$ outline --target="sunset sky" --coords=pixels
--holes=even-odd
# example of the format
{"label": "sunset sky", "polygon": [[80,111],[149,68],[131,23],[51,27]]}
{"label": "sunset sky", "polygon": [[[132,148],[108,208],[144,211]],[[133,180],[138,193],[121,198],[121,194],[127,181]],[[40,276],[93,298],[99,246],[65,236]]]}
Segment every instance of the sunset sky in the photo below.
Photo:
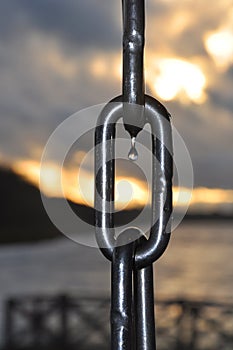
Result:
{"label": "sunset sky", "polygon": [[[43,149],[47,140],[56,127],[69,116],[79,110],[97,104],[104,103],[121,93],[121,42],[122,34],[121,1],[111,0],[37,0],[2,0],[0,6],[0,118],[1,122],[0,135],[0,164],[12,167],[15,171],[34,183],[38,183],[40,161]],[[173,123],[183,138],[190,153],[193,165],[195,187],[191,204],[201,207],[212,205],[216,209],[221,204],[233,210],[233,68],[233,2],[229,0],[214,1],[206,0],[147,0],[146,5],[146,36],[145,67],[146,91],[164,104],[172,115]],[[75,156],[79,158],[73,167],[64,168],[64,186],[67,197],[77,201],[92,204],[93,192],[82,197],[76,185],[78,166],[86,150],[81,148]],[[135,180],[128,175],[126,177],[133,188],[135,205],[143,204],[146,200],[147,189],[140,179]],[[44,189],[47,194],[57,195],[56,179],[57,173],[56,163],[51,159]],[[93,191],[93,174],[87,169],[85,177],[88,181],[88,190]],[[118,181],[123,181],[123,177],[119,176]]]}

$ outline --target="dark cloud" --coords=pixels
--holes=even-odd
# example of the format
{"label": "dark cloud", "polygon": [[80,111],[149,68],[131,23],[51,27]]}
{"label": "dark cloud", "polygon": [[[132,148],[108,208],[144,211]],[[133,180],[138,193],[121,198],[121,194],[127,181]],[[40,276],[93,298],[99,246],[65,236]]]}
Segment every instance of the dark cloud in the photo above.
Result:
{"label": "dark cloud", "polygon": [[[114,1],[94,0],[77,1],[71,0],[41,0],[37,1],[25,0],[2,0],[0,7],[0,28],[2,40],[11,39],[20,37],[29,31],[39,31],[58,38],[63,41],[63,44],[73,49],[83,47],[113,48],[116,43],[120,43],[120,30],[118,23],[115,19]],[[119,15],[121,14],[119,5]]]}
{"label": "dark cloud", "polygon": [[211,102],[211,103],[215,108],[219,109],[220,107],[224,109],[232,112],[232,119],[233,117],[233,101],[232,97],[233,73],[233,66],[230,66],[229,68],[224,71],[220,71],[215,76],[215,80],[214,78],[211,85],[208,89],[208,97]]}
{"label": "dark cloud", "polygon": [[214,106],[210,100],[204,105],[191,105],[183,106],[175,102],[167,103],[169,111],[172,111],[174,124],[184,140],[190,154],[192,160],[194,173],[194,182],[195,186],[217,187],[228,188],[232,188],[233,168],[233,152],[232,154],[233,141],[232,137],[233,131],[233,124],[230,114],[223,115],[227,113],[221,109],[221,106]]}
{"label": "dark cloud", "polygon": [[199,56],[199,55],[203,56],[207,56],[207,54],[204,47],[203,40],[202,36],[203,32],[198,30],[195,30],[195,28],[190,28],[182,32],[178,38],[171,40],[171,44],[179,56],[185,58]]}
{"label": "dark cloud", "polygon": [[212,154],[210,152],[209,156],[204,158],[200,158],[198,159],[193,157],[194,177],[194,182],[195,186],[203,186],[203,183],[207,187],[214,188],[216,187],[228,189],[232,189],[233,169],[233,157],[229,154],[223,155],[225,154],[220,152]]}

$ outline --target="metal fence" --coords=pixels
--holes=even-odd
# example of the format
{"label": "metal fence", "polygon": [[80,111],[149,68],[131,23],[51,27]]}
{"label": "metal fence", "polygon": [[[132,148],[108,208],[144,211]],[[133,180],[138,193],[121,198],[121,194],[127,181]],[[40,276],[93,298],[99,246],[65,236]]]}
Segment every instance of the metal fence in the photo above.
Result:
{"label": "metal fence", "polygon": [[[108,298],[86,297],[77,297],[60,295],[55,297],[45,296],[28,296],[9,299],[5,304],[4,321],[4,350],[37,349],[46,349],[66,350],[70,349],[87,350],[93,349],[98,350],[110,349],[109,322],[109,302]],[[156,322],[157,342],[159,350],[184,350],[206,350],[233,349],[233,305],[204,302],[198,302],[179,300],[171,300],[169,301],[158,301],[156,307]]]}

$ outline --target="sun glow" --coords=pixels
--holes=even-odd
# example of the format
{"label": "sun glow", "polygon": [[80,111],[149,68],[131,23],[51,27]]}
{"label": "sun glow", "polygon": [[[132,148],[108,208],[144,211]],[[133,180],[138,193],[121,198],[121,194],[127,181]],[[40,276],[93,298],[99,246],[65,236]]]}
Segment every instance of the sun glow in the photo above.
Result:
{"label": "sun glow", "polygon": [[211,204],[217,204],[222,202],[227,203],[233,203],[233,190],[213,189],[203,187],[199,187],[194,190],[192,197],[191,203],[194,204],[202,203]]}
{"label": "sun glow", "polygon": [[205,46],[207,51],[214,61],[217,67],[222,68],[227,68],[233,61],[233,32],[227,29],[223,29],[218,31],[212,32],[207,34],[205,38]]}
{"label": "sun glow", "polygon": [[91,62],[90,69],[92,75],[96,78],[101,78],[105,75],[107,74],[107,68],[105,60],[104,61],[103,57],[97,57]]}
{"label": "sun glow", "polygon": [[[183,102],[191,101],[197,103],[203,103],[206,99],[205,89],[206,85],[206,78],[201,68],[198,64],[190,62],[180,58],[158,58],[151,52],[147,56],[146,82],[153,92],[157,94],[159,98],[169,101],[175,99],[179,99]],[[121,80],[122,76],[122,64],[120,55],[115,53],[103,54],[100,53],[93,58],[89,63],[90,74],[96,79],[109,79],[109,71],[111,71],[117,80]]]}
{"label": "sun glow", "polygon": [[12,170],[16,173],[24,177],[25,179],[38,187],[39,185],[40,167],[38,162],[31,160],[17,160],[12,166]]}
{"label": "sun glow", "polygon": [[[94,177],[92,173],[82,171],[82,179],[78,178],[78,170],[70,169],[59,169],[55,164],[51,163],[45,168],[41,178],[40,186],[45,195],[52,197],[60,197],[63,195],[68,199],[78,203],[93,206],[94,202]],[[222,205],[228,205],[229,208],[233,209],[233,190],[227,190],[215,188],[198,187],[193,189],[173,187],[173,206],[183,208],[189,201],[191,208],[208,209],[213,209],[218,208]],[[150,201],[150,195],[148,187],[146,183],[142,181],[129,176],[124,177],[120,176],[116,178],[116,190],[115,194],[116,204],[116,209],[121,210],[127,207],[133,209],[147,205]],[[35,161],[27,160],[16,161],[13,167],[14,171],[38,187],[40,175],[40,163]]]}
{"label": "sun glow", "polygon": [[206,79],[204,74],[199,66],[195,64],[186,61],[182,59],[174,58],[166,58],[162,59],[151,59],[147,76],[147,81],[149,86],[161,99],[169,101],[179,97],[184,102],[184,97],[188,100],[198,103],[204,103],[206,96],[204,92],[206,84]]}
{"label": "sun glow", "polygon": [[[28,181],[39,187],[44,194],[50,197],[62,197],[63,195],[68,199],[74,202],[90,206],[94,206],[94,176],[88,172],[83,170],[81,173],[82,175],[80,179],[78,170],[64,168],[61,170],[56,164],[52,163],[46,164],[41,171],[39,162],[28,160],[20,160],[14,163],[13,168],[15,172],[23,177]],[[142,207],[149,201],[147,185],[142,181],[136,180],[132,177],[117,177],[115,190],[116,208],[118,210],[122,210],[127,206],[128,210],[129,208]]]}
{"label": "sun glow", "polygon": [[[112,74],[117,80],[121,80],[122,72],[121,60],[121,56],[117,53],[112,53],[106,54],[106,51],[105,53],[99,54],[95,54],[95,56],[89,63],[89,67],[91,75],[96,79],[101,79],[105,78],[108,79],[112,78]],[[108,73],[111,72],[111,74]]]}

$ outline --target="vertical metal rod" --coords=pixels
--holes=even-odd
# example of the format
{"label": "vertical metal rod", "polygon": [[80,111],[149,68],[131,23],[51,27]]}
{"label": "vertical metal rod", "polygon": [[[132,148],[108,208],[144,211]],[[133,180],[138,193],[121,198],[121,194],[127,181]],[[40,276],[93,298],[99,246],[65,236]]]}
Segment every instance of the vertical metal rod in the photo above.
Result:
{"label": "vertical metal rod", "polygon": [[134,253],[134,242],[126,245],[116,247],[113,252],[111,290],[112,290],[111,301],[111,350],[132,350],[132,299],[133,295],[132,288],[132,277]]}
{"label": "vertical metal rod", "polygon": [[134,271],[135,298],[136,326],[136,350],[156,350],[155,331],[154,303],[153,282],[153,268],[152,264],[148,266],[139,270]]}
{"label": "vertical metal rod", "polygon": [[141,112],[138,105],[144,106],[145,99],[144,94],[144,72],[143,68],[144,60],[144,42],[145,20],[145,5],[144,0],[122,0],[123,20],[123,85],[122,89],[123,91],[123,102],[124,102],[130,105],[126,105],[123,117],[126,130],[130,133],[131,137],[135,137],[145,123],[143,109]]}
{"label": "vertical metal rod", "polygon": [[[120,100],[123,104],[114,108],[107,106],[99,117],[95,141],[97,147],[95,157],[96,188],[95,197],[95,221],[97,241],[104,255],[112,261],[111,303],[111,350],[156,350],[153,281],[153,270],[152,263],[158,259],[166,248],[171,234],[168,225],[172,207],[172,158],[170,152],[172,148],[170,117],[167,111],[159,102],[148,96],[145,97],[144,76],[143,64],[144,58],[145,4],[145,0],[122,0],[123,16],[123,91]],[[152,150],[158,161],[158,166],[153,157],[152,210],[152,225],[149,240],[144,240],[143,245],[131,241],[140,239],[135,234],[135,229],[128,229],[128,236],[121,234],[115,241],[114,234],[114,221],[113,217],[114,207],[114,150],[115,128],[116,121],[123,115],[124,126],[132,138],[137,136],[138,132],[143,128],[146,122],[150,123],[152,130]],[[110,102],[117,102],[118,98]],[[126,242],[122,241],[123,235]],[[134,284],[132,280],[134,275]]]}
{"label": "vertical metal rod", "polygon": [[144,103],[144,87],[143,64],[144,39],[145,21],[145,9],[144,0],[122,0],[123,14],[123,90],[124,102],[125,102],[143,105]]}

